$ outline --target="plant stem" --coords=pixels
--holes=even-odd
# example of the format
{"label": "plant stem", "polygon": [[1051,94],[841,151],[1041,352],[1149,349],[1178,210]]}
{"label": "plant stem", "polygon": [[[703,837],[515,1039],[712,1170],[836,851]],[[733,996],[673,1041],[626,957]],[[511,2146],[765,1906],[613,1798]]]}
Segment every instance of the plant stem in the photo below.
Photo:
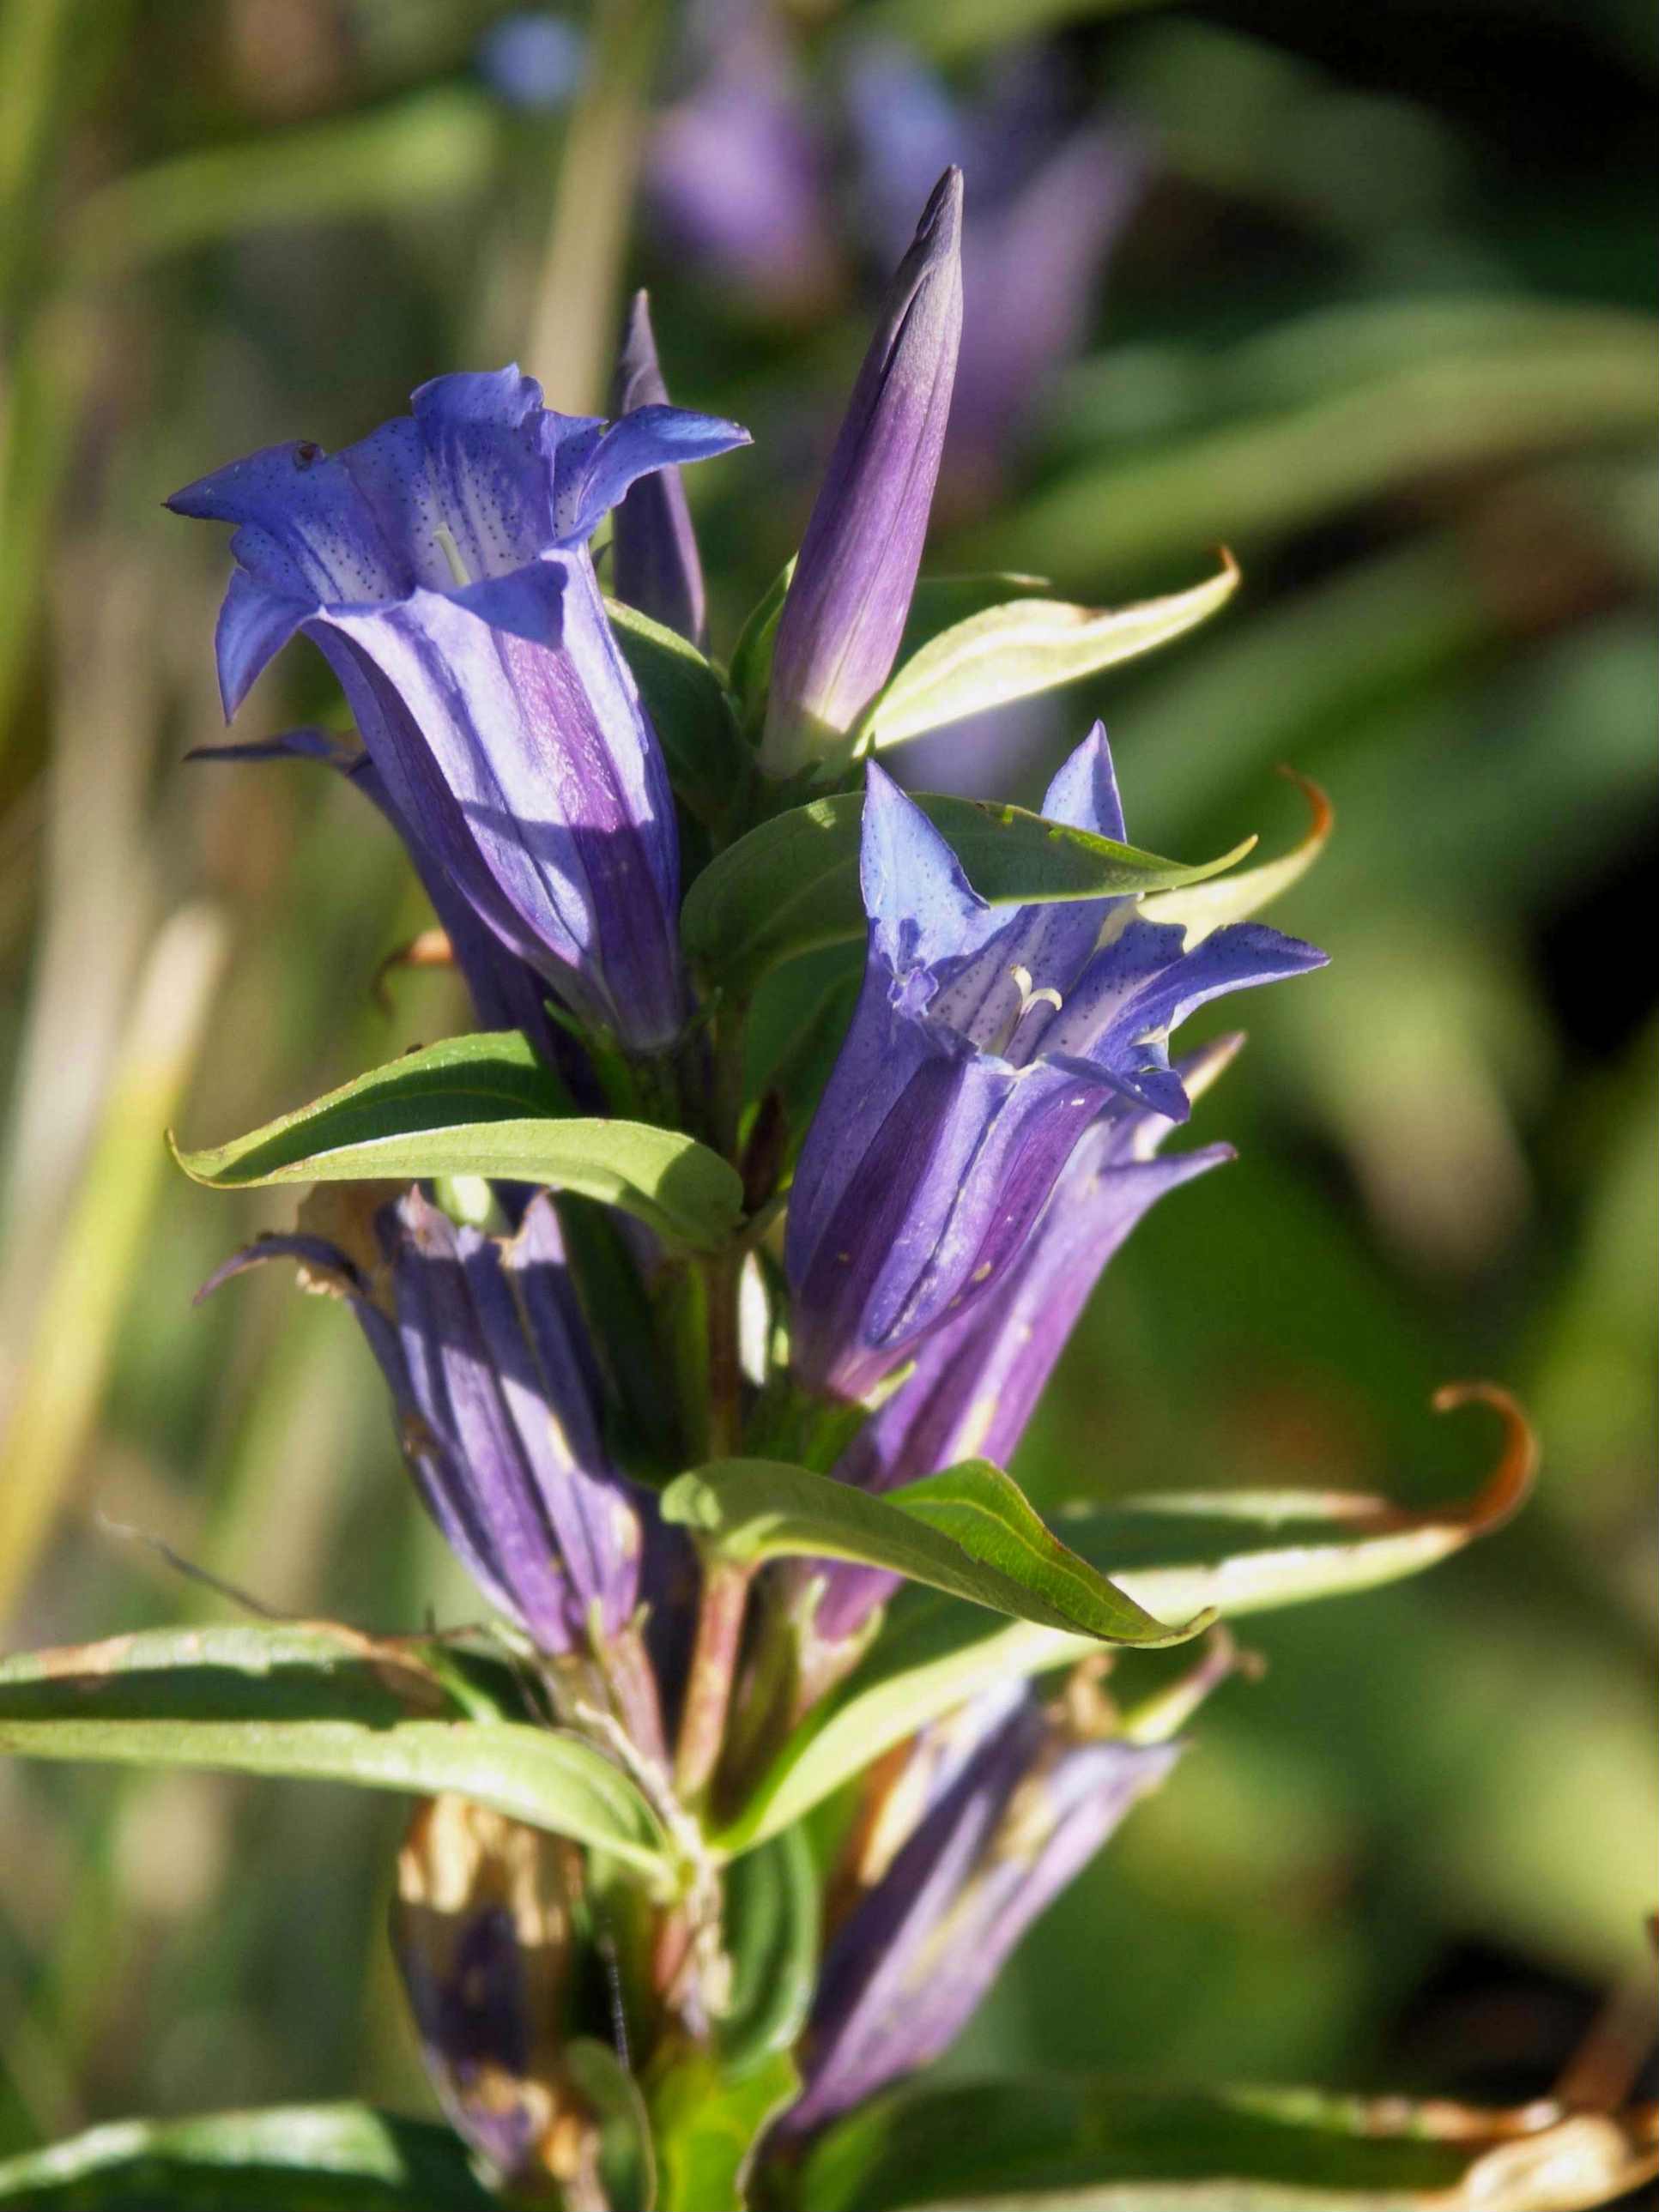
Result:
{"label": "plant stem", "polygon": [[[702,1589],[676,1754],[675,1785],[682,1802],[693,1806],[706,1796],[720,1762],[739,1656],[749,1589],[754,1570],[705,1555],[702,1561]],[[707,1389],[706,1457],[712,1462],[733,1457],[742,1449],[744,1422],[739,1328],[739,1296],[744,1253],[733,1243],[702,1262],[706,1299]],[[712,1049],[710,1110],[715,1143],[728,1158],[735,1157],[742,1100],[741,1020],[730,1013],[715,1025]]]}
{"label": "plant stem", "polygon": [[675,1778],[677,1793],[684,1802],[693,1805],[706,1795],[720,1756],[740,1644],[752,1567],[711,1559],[704,1561],[702,1592],[678,1746]]}

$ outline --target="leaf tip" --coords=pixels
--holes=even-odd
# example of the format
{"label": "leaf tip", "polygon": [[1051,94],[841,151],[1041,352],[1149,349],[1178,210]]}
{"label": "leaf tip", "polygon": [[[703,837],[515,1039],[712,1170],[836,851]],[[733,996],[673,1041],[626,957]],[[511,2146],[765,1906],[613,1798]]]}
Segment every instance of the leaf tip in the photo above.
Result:
{"label": "leaf tip", "polygon": [[190,1151],[183,1147],[173,1127],[169,1125],[164,1131],[165,1146],[173,1164],[189,1179],[198,1185],[208,1186],[213,1178],[200,1164],[207,1155],[198,1151]]}
{"label": "leaf tip", "polygon": [[1504,1389],[1487,1381],[1450,1382],[1434,1391],[1431,1402],[1434,1411],[1444,1414],[1472,1403],[1484,1404],[1498,1414],[1504,1425],[1504,1438],[1498,1462],[1477,1493],[1456,1514],[1445,1516],[1473,1535],[1490,1533],[1511,1518],[1528,1497],[1541,1458],[1538,1438],[1518,1401]]}

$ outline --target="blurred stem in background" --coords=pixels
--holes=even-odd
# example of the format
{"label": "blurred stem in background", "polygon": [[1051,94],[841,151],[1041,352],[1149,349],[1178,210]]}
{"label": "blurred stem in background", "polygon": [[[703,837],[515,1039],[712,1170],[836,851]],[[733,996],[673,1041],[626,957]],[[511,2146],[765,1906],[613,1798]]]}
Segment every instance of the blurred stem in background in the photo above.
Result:
{"label": "blurred stem in background", "polygon": [[33,4],[9,9],[0,21],[0,329],[13,330],[21,290],[33,274],[32,259],[41,244],[42,227],[28,221],[31,202],[42,187],[70,75],[70,51],[80,10],[78,0],[33,0]]}
{"label": "blurred stem in background", "polygon": [[[146,1244],[161,1182],[171,1167],[155,1132],[170,1125],[201,1049],[227,950],[224,922],[209,908],[180,910],[158,933],[140,974],[125,1034],[106,1089],[97,1132],[76,1185],[72,1209],[55,1225],[53,1256],[43,1280],[33,1279],[33,1322],[0,1447],[0,1618],[9,1614],[28,1578],[97,1419],[114,1336],[125,1304],[143,1281]],[[22,1301],[15,1295],[6,1302],[15,1314]]]}
{"label": "blurred stem in background", "polygon": [[667,0],[596,0],[590,25],[590,58],[585,82],[569,118],[559,158],[546,247],[532,305],[525,360],[560,410],[574,413],[602,411],[619,338],[624,266],[651,88],[667,11]]}

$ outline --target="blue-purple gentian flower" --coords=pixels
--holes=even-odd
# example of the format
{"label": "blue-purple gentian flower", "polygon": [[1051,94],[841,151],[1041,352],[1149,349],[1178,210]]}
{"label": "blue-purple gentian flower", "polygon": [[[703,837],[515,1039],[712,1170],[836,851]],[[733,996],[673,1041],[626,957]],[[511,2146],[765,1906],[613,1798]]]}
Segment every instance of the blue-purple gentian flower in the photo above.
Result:
{"label": "blue-purple gentian flower", "polygon": [[[939,2056],[964,2026],[1027,1927],[1098,1851],[1135,1802],[1161,1784],[1179,1755],[1179,1746],[1091,1738],[1022,1686],[992,1690],[950,1722],[922,1732],[892,1788],[897,1808],[913,1818],[908,1835],[881,1866],[829,1939],[803,2045],[803,2091],[779,2126],[783,2140],[807,2135]],[[878,1826],[889,1825],[891,1808],[884,1808]]]}
{"label": "blue-purple gentian flower", "polygon": [[217,650],[225,711],[232,715],[265,663],[298,630],[319,645],[341,683],[392,817],[410,842],[423,878],[442,878],[484,927],[581,1021],[638,1053],[664,1050],[684,1028],[689,1007],[676,931],[680,872],[672,795],[658,743],[608,625],[586,540],[637,479],[666,465],[715,455],[748,441],[732,423],[653,404],[611,423],[550,412],[534,380],[510,369],[441,377],[414,394],[413,410],[332,456],[305,442],[269,447],[186,488],[168,502],[179,514],[236,523],[234,571],[218,624]]}
{"label": "blue-purple gentian flower", "polygon": [[[678,633],[702,649],[706,643],[706,595],[701,562],[684,489],[677,467],[671,465],[638,478],[613,512],[611,575],[615,598]],[[668,394],[659,362],[646,291],[640,290],[633,299],[613,383],[611,402],[613,416],[623,417],[644,406],[666,404]]]}
{"label": "blue-purple gentian flower", "polygon": [[954,167],[939,179],[885,297],[806,529],[779,621],[761,757],[768,773],[783,777],[839,749],[889,678],[901,642],[920,565],[944,442],[963,323],[961,254],[963,180]]}
{"label": "blue-purple gentian flower", "polygon": [[[1084,1131],[1101,1116],[1151,1113],[1175,1123],[1188,1118],[1188,1095],[1168,1057],[1167,1037],[1195,1009],[1217,996],[1322,966],[1325,956],[1311,946],[1253,922],[1220,928],[1187,951],[1182,928],[1139,919],[1131,897],[994,908],[974,892],[953,853],[924,814],[873,762],[869,768],[860,872],[870,933],[865,981],[848,1036],[804,1145],[790,1199],[785,1261],[793,1297],[792,1368],[805,1388],[848,1401],[863,1398],[936,1328],[991,1292],[1017,1258]],[[1042,810],[1049,817],[1121,842],[1124,825],[1103,729],[1097,725],[1051,783]]]}
{"label": "blue-purple gentian flower", "polygon": [[[1137,1224],[1164,1194],[1235,1157],[1224,1143],[1159,1158],[1159,1148],[1176,1125],[1160,1114],[1144,1110],[1105,1115],[1088,1128],[1064,1167],[1036,1225],[995,1290],[927,1337],[902,1382],[872,1416],[833,1469],[837,1479],[878,1494],[976,1456],[1007,1465],[1076,1322],[1106,1266]],[[828,1560],[796,1570],[797,1584],[820,1582],[810,1633],[823,1645],[856,1645],[872,1613],[899,1585],[901,1577],[872,1568]],[[1235,1034],[1177,1063],[1176,1071],[1189,1097],[1207,1087],[1243,1042]]]}
{"label": "blue-purple gentian flower", "polygon": [[632,1618],[640,1591],[647,1502],[610,1463],[602,1438],[599,1386],[553,1205],[544,1191],[531,1200],[515,1237],[504,1242],[459,1226],[414,1188],[374,1214],[372,1247],[357,1249],[310,1233],[264,1237],[226,1263],[203,1292],[264,1259],[290,1257],[349,1300],[389,1387],[402,1449],[421,1498],[484,1596],[545,1652],[556,1656],[617,1638]]}

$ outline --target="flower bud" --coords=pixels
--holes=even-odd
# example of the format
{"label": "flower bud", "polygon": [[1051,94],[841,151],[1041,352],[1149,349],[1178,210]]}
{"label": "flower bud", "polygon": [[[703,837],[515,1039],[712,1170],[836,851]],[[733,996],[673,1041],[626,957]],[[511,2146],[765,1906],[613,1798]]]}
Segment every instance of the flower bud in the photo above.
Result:
{"label": "flower bud", "polygon": [[[706,599],[701,564],[686,496],[678,466],[670,465],[636,479],[613,514],[611,550],[614,597],[702,648],[706,634]],[[634,296],[611,396],[613,416],[623,417],[641,406],[666,404],[668,395],[658,359],[646,291]]]}
{"label": "flower bud", "polygon": [[963,189],[961,172],[953,167],[939,180],[888,292],[805,532],[778,627],[761,760],[769,774],[784,777],[836,748],[887,681],[900,645],[919,568],[944,443],[962,329],[961,236]]}
{"label": "flower bud", "polygon": [[1180,1747],[1095,1739],[1078,1730],[1064,1711],[1046,1711],[1030,1692],[1012,1693],[1000,1686],[955,1718],[919,1736],[891,1790],[915,1823],[897,1850],[878,1855],[871,1880],[829,1941],[804,2043],[803,2094],[780,2124],[784,2137],[809,2133],[939,2056],[963,2028],[1025,1929],[1100,1849],[1136,1802],[1163,1783]]}
{"label": "flower bud", "polygon": [[611,1466],[604,1447],[591,1348],[568,1269],[557,1218],[545,1191],[531,1200],[516,1237],[503,1242],[456,1225],[415,1188],[376,1213],[367,1237],[269,1236],[235,1256],[206,1289],[263,1259],[291,1256],[350,1302],[389,1385],[404,1457],[424,1504],[483,1593],[544,1652],[557,1656],[623,1634],[637,1605],[648,1500]]}
{"label": "flower bud", "polygon": [[580,1893],[580,1861],[574,1846],[459,1796],[445,1794],[423,1804],[414,1817],[398,1857],[390,1934],[429,2075],[450,2123],[508,2184],[529,2189],[555,2182],[592,2199],[598,2130],[567,2076],[563,2061],[573,1953],[572,1911]]}

